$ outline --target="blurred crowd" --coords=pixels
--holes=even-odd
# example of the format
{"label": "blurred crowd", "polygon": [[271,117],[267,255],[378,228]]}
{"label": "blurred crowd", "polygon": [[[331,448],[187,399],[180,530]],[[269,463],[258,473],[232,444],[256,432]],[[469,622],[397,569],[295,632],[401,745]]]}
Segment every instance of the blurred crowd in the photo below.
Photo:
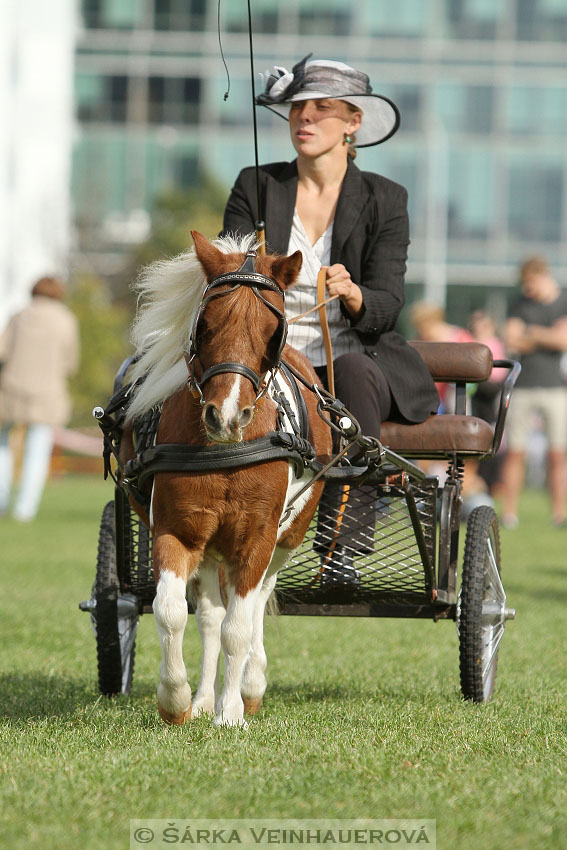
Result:
{"label": "blurred crowd", "polygon": [[[418,338],[427,341],[463,342],[479,341],[489,346],[495,361],[508,357],[520,361],[522,369],[512,396],[502,445],[497,457],[476,462],[467,461],[464,482],[464,515],[479,504],[492,504],[498,499],[503,526],[514,529],[518,524],[518,503],[524,485],[545,486],[549,489],[552,523],[559,527],[567,526],[567,293],[559,287],[545,259],[533,256],[521,265],[519,277],[520,290],[510,302],[506,319],[500,327],[486,310],[474,310],[464,328],[447,322],[443,307],[422,301],[415,303],[410,310],[410,320]],[[489,382],[469,387],[468,412],[494,424],[497,416],[502,384],[508,369],[494,368]],[[439,385],[440,413],[451,412],[453,404],[449,385]]]}

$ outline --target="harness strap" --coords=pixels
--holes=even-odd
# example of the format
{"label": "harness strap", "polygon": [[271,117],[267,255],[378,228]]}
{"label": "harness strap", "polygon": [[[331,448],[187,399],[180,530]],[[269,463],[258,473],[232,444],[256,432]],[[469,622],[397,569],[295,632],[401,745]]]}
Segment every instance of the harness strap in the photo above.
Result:
{"label": "harness strap", "polygon": [[199,382],[202,387],[209,379],[215,375],[225,373],[236,373],[245,376],[253,385],[257,394],[262,383],[262,377],[256,374],[254,371],[244,364],[233,362],[225,362],[210,367],[204,372]]}
{"label": "harness strap", "polygon": [[298,411],[299,419],[299,435],[303,438],[307,439],[309,434],[309,418],[306,403],[297,381],[286,363],[282,360],[280,360],[279,368],[292,390]]}
{"label": "harness strap", "polygon": [[307,441],[288,433],[271,432],[264,437],[230,446],[193,446],[185,444],[159,444],[147,449],[128,462],[125,467],[125,483],[130,486],[130,480],[136,480],[136,488],[138,492],[142,490],[145,479],[159,472],[195,472],[204,471],[211,473],[221,469],[239,468],[250,465],[279,459],[291,462],[294,466],[294,471],[297,478],[302,477],[305,468],[310,466],[315,457],[314,447]]}
{"label": "harness strap", "polygon": [[327,379],[329,393],[335,396],[334,383],[333,354],[325,301],[326,287],[325,288],[326,276],[326,268],[321,268],[318,274],[317,281],[317,300],[320,305],[318,309],[324,344],[326,357]]}

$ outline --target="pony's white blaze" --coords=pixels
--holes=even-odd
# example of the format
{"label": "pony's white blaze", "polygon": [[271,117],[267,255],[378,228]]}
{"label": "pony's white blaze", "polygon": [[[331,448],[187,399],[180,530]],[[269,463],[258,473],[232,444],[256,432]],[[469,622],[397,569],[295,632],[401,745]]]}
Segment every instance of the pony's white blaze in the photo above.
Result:
{"label": "pony's white blaze", "polygon": [[229,426],[233,421],[237,419],[239,412],[239,404],[241,381],[241,375],[236,375],[232,386],[230,392],[224,400],[220,411],[222,424],[225,427]]}
{"label": "pony's white blaze", "polygon": [[187,675],[182,654],[182,642],[188,615],[186,596],[186,582],[170,570],[161,570],[153,606],[156,624],[162,649],[162,660],[160,670],[160,683],[158,687],[158,700],[161,707],[173,715],[181,715],[191,707],[191,689],[187,681]]}

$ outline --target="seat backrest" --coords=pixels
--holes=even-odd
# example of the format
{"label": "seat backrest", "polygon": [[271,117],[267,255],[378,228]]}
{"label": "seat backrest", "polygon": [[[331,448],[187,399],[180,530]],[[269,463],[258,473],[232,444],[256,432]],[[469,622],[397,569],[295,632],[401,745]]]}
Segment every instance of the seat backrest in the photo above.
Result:
{"label": "seat backrest", "polygon": [[491,350],[484,344],[476,342],[429,342],[417,340],[413,340],[408,343],[418,351],[435,381],[460,382],[466,382],[475,383],[487,380],[491,377],[493,365],[493,358]]}

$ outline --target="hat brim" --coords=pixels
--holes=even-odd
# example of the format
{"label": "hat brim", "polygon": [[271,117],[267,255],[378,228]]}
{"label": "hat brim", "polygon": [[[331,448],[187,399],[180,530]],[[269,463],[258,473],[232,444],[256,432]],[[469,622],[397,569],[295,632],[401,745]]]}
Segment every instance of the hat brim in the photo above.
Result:
{"label": "hat brim", "polygon": [[396,105],[385,96],[372,93],[361,95],[333,95],[323,92],[305,90],[295,94],[288,100],[282,103],[262,104],[272,111],[285,119],[289,120],[290,103],[313,99],[332,99],[343,100],[358,107],[362,113],[362,123],[356,134],[356,140],[355,147],[360,148],[381,144],[394,135],[400,126],[400,114]]}

